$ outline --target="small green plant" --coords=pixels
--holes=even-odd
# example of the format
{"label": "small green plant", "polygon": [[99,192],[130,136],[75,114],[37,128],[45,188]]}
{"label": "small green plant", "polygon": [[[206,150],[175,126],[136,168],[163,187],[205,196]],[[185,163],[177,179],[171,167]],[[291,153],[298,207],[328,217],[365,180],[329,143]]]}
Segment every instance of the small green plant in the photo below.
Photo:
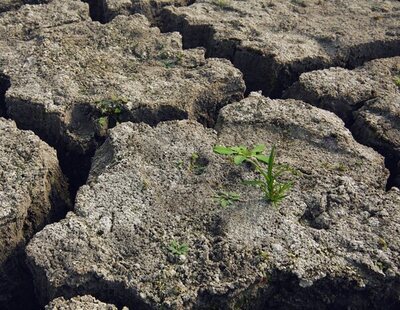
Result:
{"label": "small green plant", "polygon": [[127,100],[121,98],[111,97],[110,99],[106,99],[97,101],[96,104],[99,110],[101,116],[97,119],[98,125],[102,128],[106,128],[114,126],[120,122],[123,109],[123,107],[127,102]]}
{"label": "small green plant", "polygon": [[218,201],[222,208],[223,206],[224,208],[233,204],[234,202],[239,201],[240,201],[240,194],[238,194],[234,192],[227,192],[219,191],[214,197],[214,199]]}
{"label": "small green plant", "polygon": [[178,169],[182,169],[184,165],[184,161],[183,160],[179,160],[175,162],[176,166]]}
{"label": "small green plant", "polygon": [[188,245],[183,243],[184,244],[181,244],[177,241],[176,240],[172,240],[168,247],[168,250],[174,255],[178,256],[182,255],[186,255],[189,249]]}
{"label": "small green plant", "polygon": [[399,87],[400,89],[400,75],[398,75],[394,77],[394,81],[395,85]]}
{"label": "small green plant", "polygon": [[189,170],[194,172],[194,174],[199,175],[203,174],[206,171],[207,163],[205,160],[200,157],[198,153],[194,152],[195,153],[192,153],[190,160]]}
{"label": "small green plant", "polygon": [[294,170],[286,165],[280,165],[275,162],[276,158],[275,145],[272,148],[268,157],[264,153],[266,148],[265,145],[260,144],[251,149],[241,146],[228,147],[220,146],[215,146],[213,150],[216,153],[222,155],[229,156],[236,165],[240,165],[244,163],[250,163],[259,176],[257,179],[244,181],[245,184],[259,187],[263,192],[266,200],[274,204],[278,203],[287,196],[287,192],[292,186],[294,182],[283,182],[279,180],[282,175],[287,172],[294,173]]}
{"label": "small green plant", "polygon": [[230,6],[230,1],[228,0],[213,0],[213,4],[221,8],[226,8]]}
{"label": "small green plant", "polygon": [[184,53],[180,52],[176,53],[175,51],[174,53],[166,51],[164,51],[160,53],[159,58],[166,68],[171,68],[175,67],[179,64],[180,64],[184,57]]}

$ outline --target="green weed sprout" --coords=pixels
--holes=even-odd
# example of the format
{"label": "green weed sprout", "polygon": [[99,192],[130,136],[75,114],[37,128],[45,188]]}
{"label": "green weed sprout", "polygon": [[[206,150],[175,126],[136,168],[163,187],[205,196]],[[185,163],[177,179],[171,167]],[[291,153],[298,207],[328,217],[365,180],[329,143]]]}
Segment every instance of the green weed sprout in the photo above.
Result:
{"label": "green weed sprout", "polygon": [[113,127],[120,122],[121,115],[123,110],[123,107],[128,101],[122,98],[111,97],[110,99],[106,99],[95,102],[98,108],[100,113],[100,117],[98,119],[98,123],[101,128]]}
{"label": "green weed sprout", "polygon": [[213,0],[213,4],[223,9],[229,7],[230,5],[230,0]]}
{"label": "green weed sprout", "polygon": [[188,245],[186,244],[180,244],[178,241],[174,240],[169,244],[168,249],[173,255],[178,256],[182,255],[186,255],[189,249]]}
{"label": "green weed sprout", "polygon": [[394,77],[394,82],[396,86],[400,87],[400,75],[398,75]]}
{"label": "green weed sprout", "polygon": [[264,144],[258,144],[253,149],[249,149],[243,146],[223,147],[225,146],[215,146],[213,150],[216,154],[223,155],[230,157],[237,166],[246,163],[252,164],[252,166],[259,175],[258,179],[244,181],[245,184],[259,187],[263,192],[266,200],[275,205],[283,200],[287,195],[288,190],[292,187],[293,182],[283,182],[278,179],[286,172],[293,173],[294,170],[286,165],[280,165],[275,162],[276,156],[275,146],[272,147],[269,156],[263,154],[266,148]]}
{"label": "green weed sprout", "polygon": [[214,199],[218,201],[222,208],[223,207],[224,208],[231,205],[236,201],[240,201],[240,194],[238,194],[234,192],[227,192],[219,191],[214,197]]}
{"label": "green weed sprout", "polygon": [[192,153],[190,159],[190,161],[189,170],[194,172],[194,174],[199,175],[203,174],[206,170],[207,165],[206,164],[199,155],[198,153]]}

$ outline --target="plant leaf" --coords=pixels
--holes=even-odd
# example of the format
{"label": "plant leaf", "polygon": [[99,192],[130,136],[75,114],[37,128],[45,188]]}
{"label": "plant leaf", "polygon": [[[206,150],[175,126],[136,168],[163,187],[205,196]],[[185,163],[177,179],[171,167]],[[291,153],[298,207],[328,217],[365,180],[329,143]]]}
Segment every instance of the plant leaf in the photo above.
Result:
{"label": "plant leaf", "polygon": [[263,184],[263,182],[259,180],[245,180],[244,179],[243,184],[247,185],[256,186],[262,186]]}
{"label": "plant leaf", "polygon": [[108,117],[106,116],[102,116],[104,117],[100,117],[98,120],[98,123],[100,127],[105,128],[108,126]]}
{"label": "plant leaf", "polygon": [[235,201],[239,201],[240,199],[240,194],[238,194],[234,192],[230,192],[229,195],[230,199]]}
{"label": "plant leaf", "polygon": [[246,154],[244,153],[248,152],[247,148],[244,146],[235,146],[231,148],[235,153],[240,154]]}
{"label": "plant leaf", "polygon": [[234,157],[234,163],[237,165],[239,165],[243,163],[246,159],[246,157],[241,155],[238,155]]}
{"label": "plant leaf", "polygon": [[267,147],[263,144],[259,144],[255,146],[251,151],[252,154],[255,155],[263,152],[266,148]]}
{"label": "plant leaf", "polygon": [[255,155],[255,158],[260,161],[266,164],[268,164],[269,160],[269,157],[265,155],[261,154],[257,154],[259,155]]}
{"label": "plant leaf", "polygon": [[231,148],[218,145],[213,148],[214,153],[220,154],[223,155],[231,155],[235,153],[235,151]]}

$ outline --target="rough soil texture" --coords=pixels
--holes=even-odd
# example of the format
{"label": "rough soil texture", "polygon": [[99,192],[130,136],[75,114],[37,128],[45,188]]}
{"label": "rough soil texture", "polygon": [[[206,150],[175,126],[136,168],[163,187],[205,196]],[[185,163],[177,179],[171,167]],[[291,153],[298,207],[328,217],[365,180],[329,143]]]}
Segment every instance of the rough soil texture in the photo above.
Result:
{"label": "rough soil texture", "polygon": [[187,5],[195,1],[193,0],[87,0],[91,7],[91,15],[95,20],[99,20],[102,22],[108,22],[118,15],[130,15],[136,13],[144,14],[154,25],[157,21],[161,11],[165,7],[171,5],[178,7]]}
{"label": "rough soil texture", "polygon": [[[70,297],[79,294],[90,294],[115,305],[141,309],[154,308],[254,309],[277,308],[311,309],[354,308],[381,308],[394,309],[399,306],[399,241],[392,236],[400,230],[398,220],[400,192],[395,188],[385,193],[384,187],[387,176],[382,157],[371,149],[355,142],[341,120],[332,113],[295,100],[272,100],[253,93],[249,98],[222,108],[216,132],[191,121],[162,122],[156,128],[143,124],[123,123],[111,130],[109,138],[95,154],[88,184],[79,190],[74,212],[58,223],[47,226],[32,239],[27,250],[29,266],[33,273],[42,305],[57,296]],[[300,172],[295,176],[286,176],[296,182],[287,198],[277,208],[265,202],[259,189],[244,185],[241,180],[255,177],[251,168],[233,166],[227,159],[213,153],[212,149],[215,144],[233,145],[244,144],[251,146],[258,143],[277,144],[279,162],[288,164]],[[213,197],[221,190],[241,193],[241,201],[223,209]],[[168,249],[173,241],[189,246],[188,252],[177,257]]]}
{"label": "rough soil texture", "polygon": [[398,165],[400,157],[400,57],[385,59],[375,60],[353,70],[349,70],[341,68],[333,68],[305,73],[300,76],[299,81],[294,84],[286,91],[285,96],[306,101],[320,108],[329,110],[340,116],[351,130],[356,139],[362,143],[370,146],[384,154],[392,171],[391,183],[400,187],[400,169]]}
{"label": "rough soil texture", "polygon": [[25,4],[37,4],[50,2],[52,0],[1,0],[0,5],[0,13],[6,11],[18,9],[20,7]]}
{"label": "rough soil texture", "polygon": [[[400,90],[400,1],[390,0],[247,0],[0,0],[0,310],[72,309],[252,309],[400,309]],[[230,159],[212,152],[215,145],[245,145],[249,147],[259,144],[277,148],[278,162],[293,168],[294,174],[285,173],[281,178],[294,184],[280,205],[267,202],[260,189],[243,183],[257,176],[251,165],[235,166]],[[229,192],[239,193],[241,198],[224,208],[218,195]],[[261,91],[242,98],[253,89]],[[73,209],[71,203],[80,186]]]}
{"label": "rough soil texture", "polygon": [[[108,304],[101,302],[93,297],[89,295],[74,297],[68,300],[66,300],[62,297],[55,299],[45,307],[45,310],[118,310],[118,308],[112,304]],[[126,307],[122,310],[128,310]]]}
{"label": "rough soil texture", "polygon": [[275,97],[279,96],[283,90],[296,80],[301,73],[333,66],[357,66],[368,60],[381,57],[398,56],[400,49],[400,2],[392,0],[379,1],[367,0],[335,0],[331,1],[311,0],[260,1],[256,0],[243,1],[236,0],[200,0],[187,7],[168,7],[161,13],[162,27],[163,31],[180,31],[183,36],[185,47],[205,46],[209,56],[229,58],[243,73],[249,90],[262,90],[264,95]]}
{"label": "rough soil texture", "polygon": [[29,278],[29,271],[25,268],[23,263],[24,255],[23,250],[28,240],[47,223],[60,219],[71,208],[67,190],[67,185],[59,167],[56,152],[31,132],[18,130],[14,122],[0,118],[0,308],[5,309],[12,305],[24,305],[24,299],[28,293],[28,288],[24,286]]}
{"label": "rough soil texture", "polygon": [[60,154],[88,154],[92,152],[108,128],[122,121],[146,122],[153,125],[163,120],[191,118],[211,126],[220,107],[236,99],[241,99],[245,90],[241,73],[226,60],[204,58],[204,51],[200,49],[183,50],[179,33],[161,34],[159,28],[151,28],[143,15],[119,16],[105,26],[89,18],[88,5],[76,0],[55,0],[46,5],[25,6],[17,11],[8,12],[0,16],[0,71],[7,77],[11,85],[5,95],[5,107],[8,116],[14,119],[21,128],[34,130],[39,136],[58,150]]}

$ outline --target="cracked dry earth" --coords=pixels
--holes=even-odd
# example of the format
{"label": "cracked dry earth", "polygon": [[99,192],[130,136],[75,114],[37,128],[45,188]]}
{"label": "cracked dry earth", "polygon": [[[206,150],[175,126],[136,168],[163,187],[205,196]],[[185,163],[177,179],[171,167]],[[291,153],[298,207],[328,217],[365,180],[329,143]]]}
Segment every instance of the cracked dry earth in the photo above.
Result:
{"label": "cracked dry earth", "polygon": [[[13,0],[0,0],[0,310],[68,309],[400,309],[400,1],[390,0],[247,0]],[[228,159],[213,152],[214,145],[251,145],[264,144],[269,150],[276,145],[278,163],[290,166],[297,173],[285,177],[294,182],[287,195],[277,206],[266,201],[259,189],[242,183],[257,176],[250,166],[234,166]],[[240,200],[224,208],[215,198],[219,192],[240,192]],[[172,244],[187,245],[187,250],[176,253],[170,249]]]}

